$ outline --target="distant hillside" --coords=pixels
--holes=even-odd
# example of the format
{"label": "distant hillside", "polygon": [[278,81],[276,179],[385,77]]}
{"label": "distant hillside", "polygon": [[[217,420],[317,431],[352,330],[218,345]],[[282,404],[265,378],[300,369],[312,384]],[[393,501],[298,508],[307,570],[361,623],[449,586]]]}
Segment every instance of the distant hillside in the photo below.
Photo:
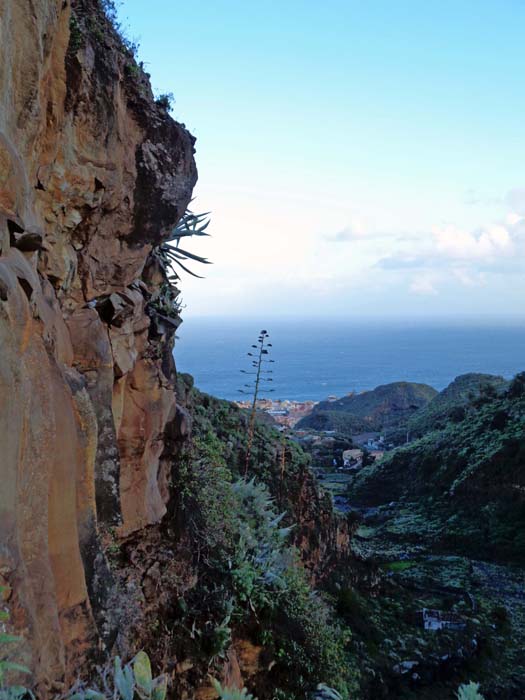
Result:
{"label": "distant hillside", "polygon": [[379,463],[363,469],[356,477],[349,493],[350,501],[357,505],[375,506],[391,502],[416,503],[435,521],[433,535],[436,545],[453,541],[456,550],[487,556],[525,561],[525,373],[516,377],[503,394],[484,395],[466,407],[462,421],[452,422],[407,446],[391,452]]}
{"label": "distant hillside", "polygon": [[412,437],[420,437],[430,431],[444,427],[451,420],[457,422],[463,418],[465,413],[465,407],[474,399],[485,393],[500,393],[508,387],[509,382],[500,376],[476,373],[468,373],[457,377],[453,382],[437,395],[424,407],[418,410],[408,421],[407,428]]}
{"label": "distant hillside", "polygon": [[301,429],[334,430],[347,434],[370,431],[378,431],[388,428],[393,428],[406,422],[411,415],[428,404],[437,394],[436,390],[428,385],[408,382],[397,382],[380,386],[371,391],[350,395],[334,401],[324,401],[317,404],[311,414],[302,419],[296,426]]}

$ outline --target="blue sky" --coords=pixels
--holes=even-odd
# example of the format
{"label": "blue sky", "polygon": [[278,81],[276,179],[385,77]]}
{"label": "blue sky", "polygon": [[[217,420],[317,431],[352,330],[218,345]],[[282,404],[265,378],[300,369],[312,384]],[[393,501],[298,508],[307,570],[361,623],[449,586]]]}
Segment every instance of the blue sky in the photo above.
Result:
{"label": "blue sky", "polygon": [[314,315],[417,316],[521,314],[525,289],[525,128],[524,51],[525,2],[467,0],[418,2],[281,0],[268,2],[125,0],[120,11],[129,36],[140,39],[139,58],[145,62],[157,92],[174,92],[176,103],[172,114],[197,136],[197,160],[200,176],[194,209],[212,211],[212,239],[195,242],[193,250],[213,260],[203,281],[185,278],[181,286],[188,313],[195,315]]}

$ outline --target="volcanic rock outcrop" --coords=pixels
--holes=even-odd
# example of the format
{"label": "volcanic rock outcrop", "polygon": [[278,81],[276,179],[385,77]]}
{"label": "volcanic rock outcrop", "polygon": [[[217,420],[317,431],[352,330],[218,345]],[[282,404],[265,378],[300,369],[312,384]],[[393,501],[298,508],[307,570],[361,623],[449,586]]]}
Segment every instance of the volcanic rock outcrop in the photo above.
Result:
{"label": "volcanic rock outcrop", "polygon": [[147,76],[124,46],[96,0],[41,0],[35,3],[5,0],[0,5],[0,443],[0,585],[4,586],[14,627],[24,638],[19,657],[31,668],[42,687],[73,675],[88,653],[109,643],[116,634],[118,607],[112,599],[112,583],[101,542],[115,534],[124,535],[159,521],[165,512],[167,498],[166,437],[175,432],[178,415],[175,397],[172,346],[177,319],[160,319],[149,301],[160,285],[150,253],[166,237],[188,206],[196,179],[193,137],[154,101]]}

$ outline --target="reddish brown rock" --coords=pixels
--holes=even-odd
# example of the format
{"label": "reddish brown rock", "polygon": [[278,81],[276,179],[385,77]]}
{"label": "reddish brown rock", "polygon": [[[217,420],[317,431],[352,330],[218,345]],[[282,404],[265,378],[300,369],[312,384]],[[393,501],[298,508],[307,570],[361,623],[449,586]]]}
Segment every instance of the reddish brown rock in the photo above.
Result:
{"label": "reddish brown rock", "polygon": [[109,25],[96,0],[45,0],[29,4],[20,0],[4,0],[0,5],[0,430],[2,489],[0,493],[0,577],[12,590],[10,601],[14,627],[24,635],[20,656],[34,671],[36,683],[45,688],[74,676],[90,651],[113,643],[122,612],[112,603],[113,585],[101,543],[117,524],[126,533],[161,520],[167,500],[164,438],[176,415],[169,355],[174,328],[152,339],[147,303],[159,279],[140,280],[150,252],[174,226],[188,204],[196,177],[192,137],[155,104],[147,79]]}
{"label": "reddish brown rock", "polygon": [[[167,523],[171,461],[191,429],[191,407],[175,403],[172,344],[179,318],[156,312],[151,303],[166,279],[151,251],[172,229],[188,205],[196,178],[192,136],[154,102],[148,80],[108,23],[97,0],[4,0],[0,1],[0,475],[0,584],[8,586],[12,627],[23,638],[17,657],[33,670],[33,682],[43,690],[59,690],[85,671],[96,653],[119,653],[129,659],[141,646],[149,650],[155,663],[168,671],[183,697],[214,697],[203,668],[182,649],[173,650],[170,623],[177,619],[177,601],[198,584],[193,551],[176,517]],[[332,514],[306,469],[294,486],[294,537],[313,580],[321,579],[348,550],[348,533]],[[246,640],[234,639],[220,675],[224,684],[237,687],[268,668],[260,667],[261,648]],[[119,566],[108,564],[108,557],[122,557]]]}
{"label": "reddish brown rock", "polygon": [[160,460],[164,447],[163,437],[165,428],[174,411],[175,403],[175,394],[156,363],[145,358],[135,363],[133,371],[128,373],[122,380],[121,414],[118,431],[118,443],[121,460],[120,479],[120,489],[123,519],[123,532],[128,533],[152,523],[158,522],[166,512],[165,503],[161,493],[162,475],[159,474]]}

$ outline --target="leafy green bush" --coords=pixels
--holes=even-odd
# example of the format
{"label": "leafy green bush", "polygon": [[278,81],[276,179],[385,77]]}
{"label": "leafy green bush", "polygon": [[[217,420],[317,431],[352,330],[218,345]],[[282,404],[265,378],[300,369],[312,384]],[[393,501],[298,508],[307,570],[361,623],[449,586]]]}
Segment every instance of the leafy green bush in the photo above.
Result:
{"label": "leafy green bush", "polygon": [[[198,588],[186,597],[184,615],[179,626],[181,647],[187,654],[189,644],[194,644],[196,653],[206,651],[208,660],[225,655],[231,641],[232,631],[237,626],[249,627],[260,639],[275,663],[271,673],[275,683],[272,698],[303,698],[322,680],[344,694],[353,686],[356,677],[347,648],[350,637],[334,620],[328,605],[319,595],[314,594],[293,549],[288,543],[291,528],[283,526],[283,514],[279,514],[267,486],[254,480],[234,479],[243,469],[242,454],[246,432],[242,412],[226,403],[199,394],[200,403],[194,412],[197,433],[192,450],[180,461],[176,487],[182,498],[181,507],[192,524],[192,531],[197,539],[200,561],[206,565],[201,569]],[[261,452],[260,473],[272,483],[274,463]],[[262,426],[261,433],[267,438],[260,443],[270,450],[273,431]],[[291,452],[291,472],[307,456]],[[232,469],[235,452],[242,456]],[[215,422],[209,424],[212,412]]]}
{"label": "leafy green bush", "polygon": [[249,619],[255,614],[266,615],[265,609],[274,607],[279,596],[285,589],[284,574],[289,558],[289,548],[286,541],[291,528],[281,527],[282,515],[278,515],[266,487],[253,481],[232,481],[232,475],[222,456],[221,443],[213,432],[209,430],[194,440],[193,447],[180,459],[175,491],[179,493],[180,504],[183,520],[189,523],[198,553],[200,568],[199,587],[187,595],[179,624],[181,643],[195,645],[195,653],[206,653],[208,660],[224,656],[231,641],[232,626]]}
{"label": "leafy green bush", "polygon": [[211,557],[222,560],[226,558],[226,553],[232,549],[232,542],[237,524],[235,520],[236,501],[232,487],[232,476],[222,455],[220,440],[209,430],[206,434],[194,439],[192,448],[183,455],[179,463],[179,471],[175,491],[179,494],[180,506],[185,521],[189,524],[191,532],[197,540],[207,561]]}
{"label": "leafy green bush", "polygon": [[101,8],[112,25],[122,44],[122,45],[132,58],[136,58],[139,48],[138,42],[129,38],[126,34],[126,30],[118,17],[118,7],[123,3],[116,0],[99,0]]}
{"label": "leafy green bush", "polygon": [[291,528],[280,526],[284,514],[279,515],[266,486],[253,480],[232,482],[232,475],[224,460],[221,441],[210,429],[195,440],[192,448],[180,461],[177,488],[181,499],[181,508],[201,549],[201,557],[211,569],[208,573],[217,572],[225,589],[222,597],[234,600],[234,617],[241,617],[246,610],[259,610],[275,604],[276,595],[285,588],[283,575],[290,558],[287,541]]}
{"label": "leafy green bush", "polygon": [[[194,389],[189,379],[179,375],[179,393],[193,409],[193,443],[180,458],[174,475],[174,492],[179,494],[182,522],[189,523],[199,568],[198,586],[186,594],[177,623],[175,651],[200,660],[203,672],[207,672],[215,657],[224,657],[236,632],[264,647],[264,655],[273,666],[271,671],[272,687],[258,689],[259,697],[276,700],[302,700],[310,696],[321,681],[347,700],[357,688],[357,674],[349,646],[351,634],[338,624],[326,598],[314,593],[291,542],[289,523],[293,518],[307,474],[308,457],[294,442],[287,446],[286,480],[283,485],[281,474],[281,435],[270,427],[257,423],[250,465],[251,480],[239,478],[244,473],[248,414],[232,404],[201,393]],[[290,509],[284,518],[283,509]]]}
{"label": "leafy green bush", "polygon": [[346,698],[357,689],[357,673],[348,649],[352,633],[346,628],[342,628],[335,620],[331,609],[319,594],[312,590],[301,567],[293,566],[286,571],[287,593],[280,600],[274,615],[272,628],[273,638],[272,642],[277,662],[272,671],[277,685],[287,689],[292,697],[301,698],[321,681],[325,682],[334,688]]}
{"label": "leafy green bush", "polygon": [[83,37],[81,29],[79,24],[75,16],[71,14],[70,23],[70,38],[68,47],[68,51],[73,54],[76,53],[83,44]]}
{"label": "leafy green bush", "polygon": [[380,643],[382,638],[381,631],[377,629],[370,615],[365,602],[359,594],[354,590],[350,588],[342,588],[338,594],[336,602],[336,609],[341,618],[348,624],[353,633],[360,635],[364,639],[376,643]]}
{"label": "leafy green bush", "polygon": [[281,528],[280,523],[285,514],[277,515],[274,509],[273,500],[264,485],[252,481],[240,480],[233,484],[233,492],[237,502],[237,515],[236,522],[239,528],[235,534],[235,546],[229,563],[235,594],[240,604],[248,603],[252,611],[276,604],[275,594],[284,591],[286,587],[285,572],[289,563],[289,553],[285,545],[291,528]]}
{"label": "leafy green bush", "polygon": [[174,105],[175,101],[174,95],[170,92],[171,93],[165,93],[161,94],[157,97],[155,101],[157,105],[166,111],[171,111]]}
{"label": "leafy green bush", "polygon": [[508,390],[508,394],[509,398],[519,398],[525,396],[525,372],[521,372],[516,375],[512,380]]}

